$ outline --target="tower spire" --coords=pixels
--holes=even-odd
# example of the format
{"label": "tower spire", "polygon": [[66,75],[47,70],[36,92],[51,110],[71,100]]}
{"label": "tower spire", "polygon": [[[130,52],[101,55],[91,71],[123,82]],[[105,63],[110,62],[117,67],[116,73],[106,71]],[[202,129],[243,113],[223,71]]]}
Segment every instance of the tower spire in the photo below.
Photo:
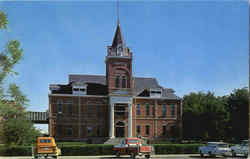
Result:
{"label": "tower spire", "polygon": [[120,19],[119,8],[120,10],[119,6],[120,8],[119,4],[119,0],[117,0],[117,26],[114,38],[113,37],[112,47],[117,47],[118,44],[121,44],[124,48],[125,46],[125,41],[122,35],[120,23]]}
{"label": "tower spire", "polygon": [[117,0],[117,24],[120,25],[120,20],[119,7],[119,0]]}

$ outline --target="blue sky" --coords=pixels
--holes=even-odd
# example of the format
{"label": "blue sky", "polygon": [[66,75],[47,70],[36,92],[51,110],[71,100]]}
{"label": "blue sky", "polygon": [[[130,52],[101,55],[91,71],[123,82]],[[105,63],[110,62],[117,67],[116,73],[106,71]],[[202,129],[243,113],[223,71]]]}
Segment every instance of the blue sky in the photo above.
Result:
{"label": "blue sky", "polygon": [[[155,77],[161,85],[167,88],[173,88],[180,97],[191,92],[204,91],[210,90],[219,96],[229,94],[233,89],[248,86],[248,2],[242,0],[184,1],[176,1],[172,0],[164,1],[124,1],[120,0],[120,17],[122,30],[127,46],[131,48],[134,56],[133,61],[133,76],[148,77]],[[24,57],[14,69],[20,73],[18,77],[9,77],[8,81],[15,81],[30,100],[29,110],[38,111],[45,111],[48,107],[49,84],[67,84],[69,74],[92,74],[105,75],[105,64],[106,46],[111,45],[117,22],[117,1],[81,1],[40,1],[12,2],[0,1],[0,9],[7,13],[9,21],[9,30],[0,32],[1,41],[0,45],[2,49],[5,41],[12,39],[19,40],[24,51]]]}

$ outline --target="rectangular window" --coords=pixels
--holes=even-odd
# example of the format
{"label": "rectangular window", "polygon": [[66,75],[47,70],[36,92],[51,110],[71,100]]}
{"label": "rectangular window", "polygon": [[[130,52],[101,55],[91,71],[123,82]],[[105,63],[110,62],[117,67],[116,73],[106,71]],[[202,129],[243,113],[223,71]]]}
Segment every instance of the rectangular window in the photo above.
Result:
{"label": "rectangular window", "polygon": [[171,104],[171,116],[175,116],[175,105],[173,104]]}
{"label": "rectangular window", "polygon": [[150,126],[148,125],[146,125],[145,129],[146,127],[145,132],[145,133],[147,136],[150,135]]}
{"label": "rectangular window", "polygon": [[98,126],[96,131],[98,132],[96,132],[98,137],[102,136],[101,135],[99,126]]}
{"label": "rectangular window", "polygon": [[140,115],[140,104],[137,104],[136,111],[136,115]]}
{"label": "rectangular window", "polygon": [[141,133],[140,125],[137,125],[136,128],[137,135],[140,135]]}
{"label": "rectangular window", "polygon": [[72,128],[68,128],[68,133],[67,131],[68,136],[72,136],[73,132]]}
{"label": "rectangular window", "polygon": [[77,91],[75,92],[79,91],[79,88],[73,88],[73,91]]}
{"label": "rectangular window", "polygon": [[91,136],[92,132],[92,127],[87,127],[87,136]]}
{"label": "rectangular window", "polygon": [[166,105],[163,105],[162,108],[162,116],[166,116],[166,110],[167,112],[166,108]]}
{"label": "rectangular window", "polygon": [[71,114],[72,114],[72,104],[68,104],[68,113]]}
{"label": "rectangular window", "polygon": [[166,136],[166,131],[167,133],[166,129],[166,125],[163,125],[162,128],[162,135],[165,136]]}
{"label": "rectangular window", "polygon": [[116,104],[114,108],[115,114],[119,116],[124,116],[126,111],[126,107],[123,105]]}
{"label": "rectangular window", "polygon": [[63,135],[62,134],[62,126],[58,125],[57,130],[58,137],[59,136]]}
{"label": "rectangular window", "polygon": [[101,106],[96,105],[96,115],[97,117],[101,116],[100,107]]}
{"label": "rectangular window", "polygon": [[93,105],[88,105],[86,106],[87,112],[87,116],[89,117],[93,117],[93,115],[95,112],[93,110]]}
{"label": "rectangular window", "polygon": [[146,115],[149,116],[150,114],[150,107],[147,103],[146,108]]}
{"label": "rectangular window", "polygon": [[58,105],[58,113],[62,113],[62,104],[60,102]]}
{"label": "rectangular window", "polygon": [[57,102],[57,111],[58,113],[62,113],[62,108],[63,100],[59,99]]}
{"label": "rectangular window", "polygon": [[155,106],[153,104],[152,109],[152,115],[155,116]]}

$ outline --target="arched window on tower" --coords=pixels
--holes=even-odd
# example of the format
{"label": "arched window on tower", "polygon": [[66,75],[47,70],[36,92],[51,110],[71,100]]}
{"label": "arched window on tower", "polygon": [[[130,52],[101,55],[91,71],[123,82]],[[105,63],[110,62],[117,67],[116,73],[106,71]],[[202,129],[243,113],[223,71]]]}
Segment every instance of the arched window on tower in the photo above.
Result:
{"label": "arched window on tower", "polygon": [[120,76],[116,76],[115,81],[115,87],[118,88],[120,87]]}
{"label": "arched window on tower", "polygon": [[122,76],[122,88],[126,88],[126,76]]}

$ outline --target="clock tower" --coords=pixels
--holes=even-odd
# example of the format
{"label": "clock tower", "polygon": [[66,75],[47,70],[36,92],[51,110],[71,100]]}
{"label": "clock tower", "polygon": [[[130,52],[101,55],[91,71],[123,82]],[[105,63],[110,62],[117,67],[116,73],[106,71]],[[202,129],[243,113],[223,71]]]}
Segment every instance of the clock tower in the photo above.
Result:
{"label": "clock tower", "polygon": [[107,47],[107,54],[105,62],[106,62],[106,83],[108,87],[109,93],[111,95],[113,91],[120,90],[126,90],[131,93],[130,89],[131,91],[133,87],[132,78],[132,53],[128,47],[126,47],[125,41],[123,37],[119,20],[118,21],[118,22],[113,40],[112,45]]}

